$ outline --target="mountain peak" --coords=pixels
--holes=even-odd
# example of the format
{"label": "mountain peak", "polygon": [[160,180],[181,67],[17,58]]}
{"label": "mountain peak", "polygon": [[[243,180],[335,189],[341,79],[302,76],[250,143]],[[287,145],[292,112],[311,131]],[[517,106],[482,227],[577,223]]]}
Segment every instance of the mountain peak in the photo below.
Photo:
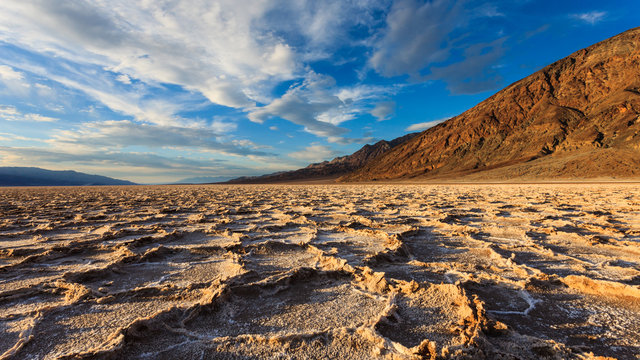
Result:
{"label": "mountain peak", "polygon": [[317,180],[333,180],[339,177],[353,172],[362,167],[369,162],[381,156],[395,147],[409,140],[418,135],[418,133],[411,133],[389,141],[381,140],[372,145],[367,144],[353,154],[334,158],[333,160],[311,164],[304,168],[296,170],[276,173],[253,177],[246,177],[230,180],[229,183],[262,183]]}
{"label": "mountain peak", "polygon": [[640,67],[640,28],[635,28],[572,54],[509,86],[462,114],[429,129],[352,173],[342,177],[342,181],[361,181],[403,178],[450,178],[462,176],[477,179],[546,178],[593,178],[617,176],[624,177],[640,176]]}

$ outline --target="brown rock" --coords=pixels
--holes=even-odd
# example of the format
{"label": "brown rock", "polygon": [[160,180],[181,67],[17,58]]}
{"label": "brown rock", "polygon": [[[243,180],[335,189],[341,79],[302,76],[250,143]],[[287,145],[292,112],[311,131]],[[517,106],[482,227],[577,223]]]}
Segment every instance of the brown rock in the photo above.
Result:
{"label": "brown rock", "polygon": [[353,154],[332,159],[334,160],[312,164],[304,168],[296,170],[264,175],[255,177],[243,177],[231,180],[227,183],[240,184],[271,183],[296,181],[303,180],[331,180],[350,173],[359,169],[366,164],[416,136],[419,133],[411,133],[390,141],[382,140],[372,145],[367,144]]}
{"label": "brown rock", "polygon": [[341,178],[342,181],[365,181],[404,178],[432,179],[465,176],[471,179],[566,178],[640,177],[640,28],[635,28],[572,54],[511,85],[464,113],[425,131],[405,143],[394,148],[352,173]]}

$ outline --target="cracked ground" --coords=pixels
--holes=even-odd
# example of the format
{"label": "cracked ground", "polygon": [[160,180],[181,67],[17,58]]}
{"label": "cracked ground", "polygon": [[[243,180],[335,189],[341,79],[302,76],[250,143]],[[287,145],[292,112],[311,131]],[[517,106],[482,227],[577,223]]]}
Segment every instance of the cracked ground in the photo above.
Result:
{"label": "cracked ground", "polygon": [[365,185],[163,186],[0,189],[0,359],[372,359],[545,359],[640,358],[640,187],[627,184],[535,184],[529,185]]}

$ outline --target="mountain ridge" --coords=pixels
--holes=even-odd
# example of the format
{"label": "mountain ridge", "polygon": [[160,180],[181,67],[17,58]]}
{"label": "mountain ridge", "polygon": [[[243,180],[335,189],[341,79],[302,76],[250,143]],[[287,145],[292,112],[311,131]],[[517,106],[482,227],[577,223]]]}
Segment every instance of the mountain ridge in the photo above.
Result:
{"label": "mountain ridge", "polygon": [[126,180],[116,179],[104,176],[88,174],[69,170],[58,171],[54,170],[50,170],[34,167],[0,167],[0,186],[80,186],[103,185],[138,185],[134,183]]}
{"label": "mountain ridge", "polygon": [[539,178],[640,177],[640,28],[635,28],[576,52],[510,85],[463,113],[424,131],[353,172],[338,179],[342,182],[405,179],[440,179],[465,177],[473,180]]}
{"label": "mountain ridge", "polygon": [[334,180],[341,176],[355,171],[369,162],[418,135],[418,133],[410,133],[403,136],[390,140],[381,140],[372,145],[367,144],[352,154],[334,158],[333,160],[310,164],[305,168],[289,171],[285,171],[253,177],[242,177],[230,180],[226,183],[236,184],[263,183],[318,180],[329,181]]}

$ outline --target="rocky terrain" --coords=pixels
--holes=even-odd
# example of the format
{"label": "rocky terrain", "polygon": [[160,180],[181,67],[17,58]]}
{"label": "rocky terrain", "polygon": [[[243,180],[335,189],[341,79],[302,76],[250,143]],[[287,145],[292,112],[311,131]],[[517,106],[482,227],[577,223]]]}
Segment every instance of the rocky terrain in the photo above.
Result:
{"label": "rocky terrain", "polygon": [[457,178],[468,175],[470,179],[615,178],[640,177],[640,28],[636,28],[577,52],[511,85],[464,113],[425,131],[354,172],[343,177],[342,181],[360,181],[402,178]]}
{"label": "rocky terrain", "polygon": [[0,197],[0,359],[372,359],[592,359],[602,356],[621,359],[639,359],[640,341],[640,190],[635,184],[573,185],[468,185],[196,186],[45,188],[2,188]]}
{"label": "rocky terrain", "polygon": [[390,141],[382,140],[372,145],[367,144],[353,154],[335,158],[332,160],[313,164],[301,169],[276,173],[253,177],[242,177],[228,181],[228,183],[235,184],[251,184],[270,183],[317,180],[331,181],[336,179],[341,176],[349,174],[361,168],[366,164],[416,136],[419,133],[411,133]]}

